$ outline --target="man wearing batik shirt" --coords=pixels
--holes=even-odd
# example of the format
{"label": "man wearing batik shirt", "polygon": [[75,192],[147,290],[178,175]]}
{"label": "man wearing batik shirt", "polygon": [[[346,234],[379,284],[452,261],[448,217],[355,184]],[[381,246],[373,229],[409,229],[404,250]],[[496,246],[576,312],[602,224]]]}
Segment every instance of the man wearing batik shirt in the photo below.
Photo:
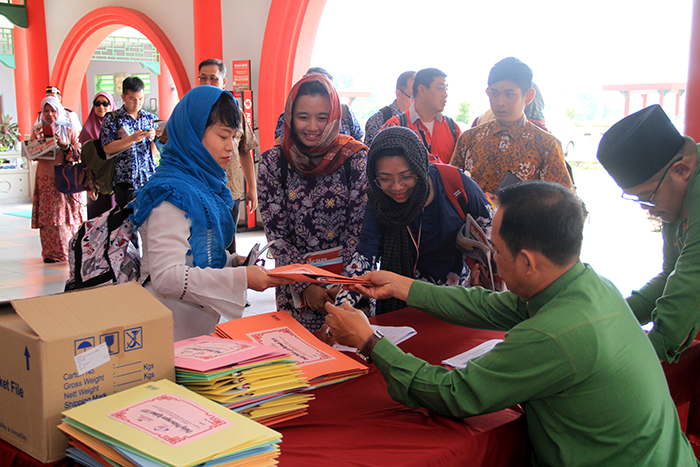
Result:
{"label": "man wearing batik shirt", "polygon": [[399,76],[396,85],[396,99],[389,105],[384,107],[371,116],[367,121],[365,125],[365,136],[364,141],[365,145],[369,147],[377,134],[388,120],[395,115],[402,113],[409,109],[412,104],[413,94],[413,84],[416,73],[413,71],[406,71]]}
{"label": "man wearing batik shirt", "polygon": [[155,171],[156,165],[153,155],[155,134],[154,123],[156,116],[141,109],[144,99],[144,85],[142,80],[137,77],[128,77],[123,82],[122,99],[124,103],[122,107],[113,113],[107,113],[103,120],[100,135],[101,142],[106,155],[116,154],[114,182],[115,200],[119,206],[125,206],[133,197],[134,191],[143,186]]}
{"label": "man wearing batik shirt", "polygon": [[532,86],[532,71],[528,66],[516,58],[508,57],[495,64],[489,74],[487,91],[491,109],[495,116],[495,120],[468,130],[462,135],[454,150],[450,163],[467,171],[485,193],[492,194],[497,190],[509,171],[522,181],[539,179],[557,183],[571,189],[573,185],[566,167],[561,145],[554,136],[542,130],[527,120],[524,114],[524,107],[534,99],[535,91]]}

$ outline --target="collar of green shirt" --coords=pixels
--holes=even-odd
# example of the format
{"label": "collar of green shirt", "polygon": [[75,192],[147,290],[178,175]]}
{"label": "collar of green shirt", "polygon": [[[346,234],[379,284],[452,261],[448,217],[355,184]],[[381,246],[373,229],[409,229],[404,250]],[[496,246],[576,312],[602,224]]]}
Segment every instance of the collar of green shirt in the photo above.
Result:
{"label": "collar of green shirt", "polygon": [[542,291],[534,296],[526,302],[527,309],[530,317],[536,315],[540,309],[550,301],[562,290],[570,283],[585,272],[586,268],[580,260],[567,271],[558,278]]}

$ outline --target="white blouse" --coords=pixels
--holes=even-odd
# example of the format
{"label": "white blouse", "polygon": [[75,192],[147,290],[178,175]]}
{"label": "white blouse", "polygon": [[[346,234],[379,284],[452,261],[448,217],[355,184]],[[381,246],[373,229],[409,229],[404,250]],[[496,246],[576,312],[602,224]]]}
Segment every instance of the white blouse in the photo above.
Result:
{"label": "white blouse", "polygon": [[191,234],[191,220],[185,217],[185,212],[167,201],[152,210],[148,218],[138,230],[143,243],[143,256],[141,264],[140,284],[150,275],[150,281],[144,287],[173,312],[175,341],[212,333],[221,316],[231,319],[236,319],[242,316],[245,306],[247,294],[247,278],[246,267],[236,267],[237,256],[228,254],[226,266],[222,269],[193,267],[193,256],[187,253],[191,247],[188,241]]}

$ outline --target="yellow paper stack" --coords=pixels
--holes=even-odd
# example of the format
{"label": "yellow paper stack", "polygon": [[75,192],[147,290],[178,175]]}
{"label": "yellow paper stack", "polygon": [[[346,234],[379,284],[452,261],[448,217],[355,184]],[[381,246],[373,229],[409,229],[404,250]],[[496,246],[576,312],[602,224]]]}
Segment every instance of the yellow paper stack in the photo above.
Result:
{"label": "yellow paper stack", "polygon": [[225,408],[168,380],[161,380],[132,388],[63,412],[64,418],[59,428],[69,436],[68,456],[80,463],[89,466],[151,467],[155,465],[171,467],[212,466],[240,467],[277,465],[281,435],[273,430]]}
{"label": "yellow paper stack", "polygon": [[290,352],[246,341],[234,340],[208,336],[200,336],[175,343],[176,381],[195,392],[268,426],[307,414],[308,400],[313,399],[313,394],[299,393],[309,387],[306,377],[298,367]]}

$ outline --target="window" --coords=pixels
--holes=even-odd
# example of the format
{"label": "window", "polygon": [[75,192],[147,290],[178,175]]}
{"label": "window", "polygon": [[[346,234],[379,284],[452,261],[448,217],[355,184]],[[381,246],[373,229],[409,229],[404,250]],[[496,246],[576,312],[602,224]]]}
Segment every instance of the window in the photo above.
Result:
{"label": "window", "polygon": [[151,94],[151,75],[148,73],[144,73],[140,74],[133,74],[134,77],[138,77],[139,78],[143,81],[144,85],[144,95],[148,95]]}
{"label": "window", "polygon": [[107,92],[111,94],[111,95],[115,95],[115,79],[114,75],[96,75],[95,78],[96,83],[95,84],[96,93],[103,92]]}

